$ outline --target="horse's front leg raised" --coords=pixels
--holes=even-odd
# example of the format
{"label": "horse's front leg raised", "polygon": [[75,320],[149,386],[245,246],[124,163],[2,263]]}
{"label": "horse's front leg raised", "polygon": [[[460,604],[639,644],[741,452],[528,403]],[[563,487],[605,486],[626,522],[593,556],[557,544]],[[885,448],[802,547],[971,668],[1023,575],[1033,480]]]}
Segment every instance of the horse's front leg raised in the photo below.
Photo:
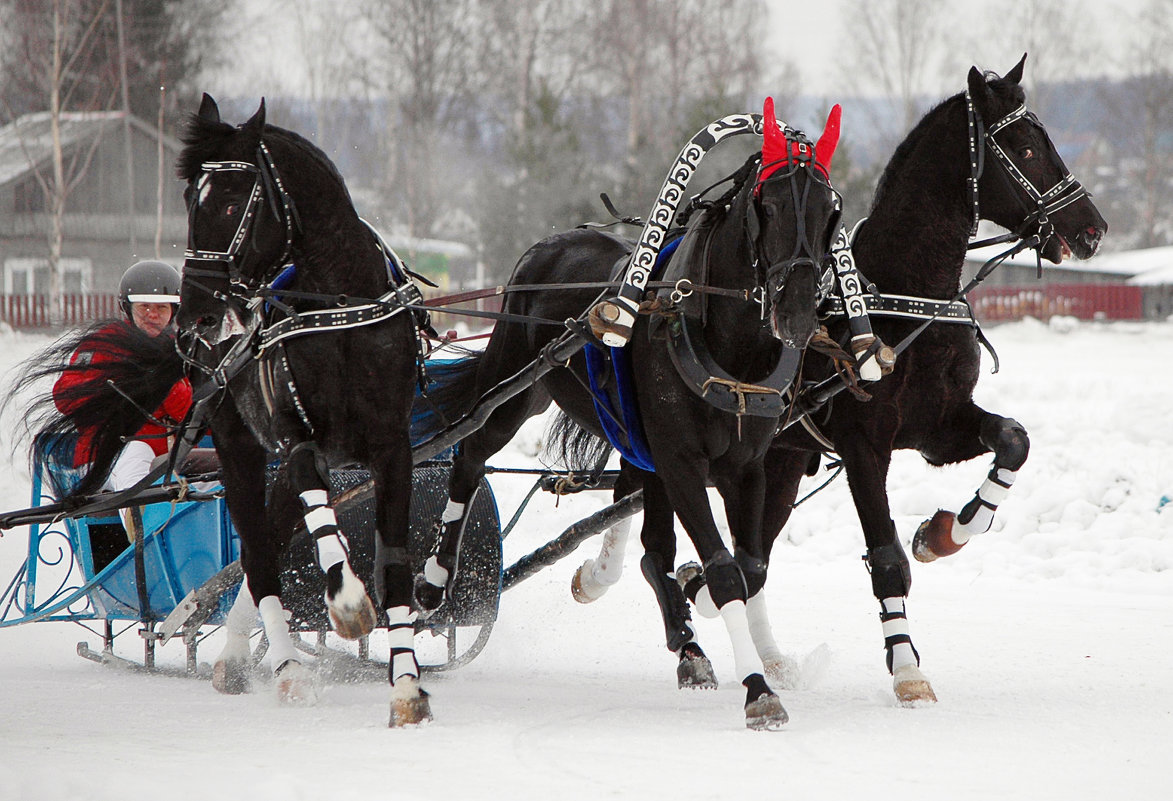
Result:
{"label": "horse's front leg raised", "polygon": [[865,561],[869,571],[874,594],[881,606],[881,618],[888,670],[893,675],[893,689],[899,701],[905,704],[937,700],[930,684],[919,668],[920,658],[912,643],[906,612],[906,601],[911,585],[911,570],[892,519],[886,489],[887,474],[891,458],[891,450],[868,442],[862,431],[849,435],[836,435],[836,442],[846,470],[853,500],[864,532],[867,549]]}
{"label": "horse's front leg raised", "polygon": [[943,509],[939,510],[919,527],[913,540],[913,554],[920,562],[931,562],[938,558],[954,554],[962,548],[972,536],[989,531],[999,506],[1005,499],[1029,453],[1029,440],[1026,430],[1017,421],[986,412],[973,405],[972,410],[982,414],[978,438],[980,446],[976,443],[971,447],[976,453],[963,452],[946,454],[941,461],[948,462],[963,461],[987,450],[994,452],[994,460],[990,472],[971,500],[957,514]]}
{"label": "horse's front leg raised", "polygon": [[333,628],[343,639],[356,640],[370,633],[376,625],[376,614],[362,581],[355,575],[349,563],[345,535],[340,531],[335,513],[329,502],[329,470],[314,441],[303,441],[290,448],[284,464],[290,486],[297,496],[307,531],[314,540],[319,564],[326,577],[325,602]]}

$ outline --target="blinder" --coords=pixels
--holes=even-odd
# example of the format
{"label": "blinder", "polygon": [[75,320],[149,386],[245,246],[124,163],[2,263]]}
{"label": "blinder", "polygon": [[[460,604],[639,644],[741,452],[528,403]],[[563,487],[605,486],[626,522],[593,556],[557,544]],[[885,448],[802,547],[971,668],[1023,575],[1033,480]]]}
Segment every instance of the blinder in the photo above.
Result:
{"label": "blinder", "polygon": [[[206,262],[220,266],[214,269],[184,266],[183,281],[211,295],[222,302],[240,304],[250,299],[258,288],[286,264],[291,253],[295,229],[300,229],[300,222],[292,199],[285,189],[264,141],[258,144],[256,164],[232,160],[203,162],[199,180],[194,184],[195,192],[188,200],[189,246],[185,253],[185,262]],[[205,185],[216,173],[241,172],[253,176],[253,184],[235,232],[224,251],[194,248],[194,221]],[[258,252],[256,217],[263,196],[275,220],[285,228],[285,245],[281,256],[256,279],[246,278],[241,269],[241,254],[246,241],[250,241],[253,252]],[[213,290],[194,278],[228,278],[229,294]]]}
{"label": "blinder", "polygon": [[[746,211],[746,230],[760,285],[754,289],[754,295],[760,306],[763,321],[768,317],[769,309],[796,268],[809,266],[816,271],[816,279],[820,286],[816,306],[824,300],[823,287],[828,285],[820,279],[832,263],[828,247],[841,215],[841,200],[839,194],[825,177],[826,172],[814,159],[814,150],[803,140],[796,140],[791,149],[792,158],[761,166],[759,176],[769,173],[767,178],[758,180]],[[770,182],[787,180],[793,202],[797,228],[795,247],[789,257],[771,260],[761,241],[762,224],[757,206],[763,186]],[[803,188],[801,196],[793,178],[799,169],[807,169],[812,180],[826,185],[832,191],[835,207],[828,229],[825,256],[821,263],[815,260],[806,225],[806,208],[809,201],[810,182]],[[793,166],[784,172],[776,171],[777,167],[788,163]],[[818,167],[823,176],[818,175],[812,167]],[[787,128],[787,138],[791,140],[791,131]]]}
{"label": "blinder", "polygon": [[1049,217],[1071,204],[1090,195],[1069,171],[1052,187],[1044,191],[1039,189],[1010,158],[995,138],[995,134],[1018,122],[1024,122],[1045,131],[1044,127],[1035,114],[1027,110],[1025,104],[1020,105],[987,128],[983,124],[980,114],[975,107],[968,89],[965,94],[967,107],[971,168],[970,187],[973,213],[970,238],[977,233],[979,218],[978,182],[984,170],[984,158],[987,148],[1003,168],[1003,176],[1018,185],[1035,205],[1034,210],[1015,193],[1026,215],[1015,233],[1020,239],[1025,231],[1034,225],[1038,230],[1040,249],[1056,234]]}

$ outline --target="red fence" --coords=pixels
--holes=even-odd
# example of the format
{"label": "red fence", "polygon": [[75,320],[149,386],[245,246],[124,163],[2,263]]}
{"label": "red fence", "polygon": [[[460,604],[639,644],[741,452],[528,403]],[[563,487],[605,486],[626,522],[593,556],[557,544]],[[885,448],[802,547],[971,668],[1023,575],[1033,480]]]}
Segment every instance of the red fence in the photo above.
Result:
{"label": "red fence", "polygon": [[[0,319],[14,328],[35,328],[51,326],[49,299],[47,295],[0,295]],[[76,326],[100,319],[120,316],[117,296],[112,294],[66,294],[63,298],[63,318],[60,322],[65,326]]]}
{"label": "red fence", "polygon": [[1136,320],[1145,318],[1143,287],[1124,284],[1053,284],[1034,287],[999,287],[981,288],[970,293],[969,299],[979,320],[983,322],[993,322],[1017,320],[1027,316],[1045,320],[1055,315],[1070,316],[1086,320]]}

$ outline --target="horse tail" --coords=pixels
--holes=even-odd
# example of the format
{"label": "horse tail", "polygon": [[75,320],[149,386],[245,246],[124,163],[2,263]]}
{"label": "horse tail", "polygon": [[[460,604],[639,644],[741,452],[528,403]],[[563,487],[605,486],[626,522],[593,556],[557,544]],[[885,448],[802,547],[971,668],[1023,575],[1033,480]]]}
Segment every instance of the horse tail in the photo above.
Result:
{"label": "horse tail", "polygon": [[613,449],[609,442],[583,428],[562,411],[558,411],[551,419],[546,432],[544,454],[552,467],[556,467],[578,474],[590,474],[603,465]]}
{"label": "horse tail", "polygon": [[[57,471],[49,471],[57,496],[63,499],[93,493],[102,486],[124,444],[140,430],[184,373],[184,366],[169,336],[152,337],[126,322],[106,320],[65,334],[20,364],[10,379],[0,402],[0,409],[18,407],[21,418],[14,440],[14,448],[31,439],[30,464],[46,463],[72,467],[75,463],[91,465],[76,484],[65,484]],[[89,435],[84,452],[74,454],[82,431]],[[102,359],[72,358],[74,353],[103,354]]]}
{"label": "horse tail", "polygon": [[417,391],[412,407],[411,438],[413,443],[424,442],[450,426],[470,411],[480,395],[478,376],[483,352],[458,349],[459,358],[429,360],[426,364],[426,380],[423,389]]}

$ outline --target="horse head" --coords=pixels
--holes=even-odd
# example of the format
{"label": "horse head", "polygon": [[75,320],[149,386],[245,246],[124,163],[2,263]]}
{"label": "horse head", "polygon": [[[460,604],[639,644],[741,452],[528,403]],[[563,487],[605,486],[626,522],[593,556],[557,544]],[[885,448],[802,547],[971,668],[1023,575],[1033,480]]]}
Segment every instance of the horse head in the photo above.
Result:
{"label": "horse head", "polygon": [[265,105],[263,99],[256,113],[244,124],[234,127],[222,121],[215,100],[205,93],[198,113],[190,118],[178,164],[179,177],[187,181],[185,195],[189,221],[188,240],[177,325],[181,333],[193,335],[211,347],[243,331],[249,305],[258,290],[280,270],[289,258],[297,225],[296,213],[266,144]]}
{"label": "horse head", "polygon": [[1025,237],[1038,236],[1041,256],[1058,265],[1069,254],[1082,259],[1094,256],[1107,229],[1107,223],[1063,162],[1040,120],[1025,107],[1025,92],[1020,85],[1026,55],[1003,77],[983,74],[975,66],[969,71],[966,97],[970,121],[971,187],[977,185],[973,198],[975,219],[979,215]]}
{"label": "horse head", "polygon": [[823,132],[815,145],[801,132],[776,121],[772,97],[766,99],[763,116],[763,148],[749,216],[749,231],[759,272],[758,282],[764,289],[774,335],[787,347],[804,348],[817,328],[816,310],[820,276],[840,214],[840,200],[829,179],[831,161],[839,138],[840,108],[837,104],[831,110]]}

